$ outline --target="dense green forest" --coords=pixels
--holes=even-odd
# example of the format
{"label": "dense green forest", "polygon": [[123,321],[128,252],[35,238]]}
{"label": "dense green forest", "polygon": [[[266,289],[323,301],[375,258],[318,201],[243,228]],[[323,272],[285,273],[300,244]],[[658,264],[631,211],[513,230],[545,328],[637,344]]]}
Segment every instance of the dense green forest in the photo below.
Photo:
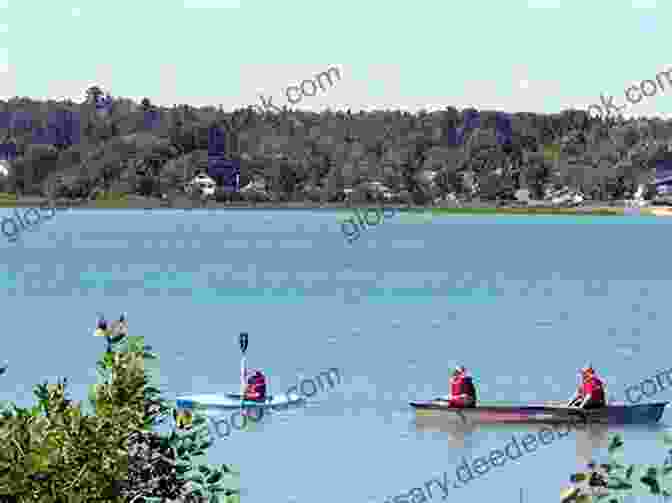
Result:
{"label": "dense green forest", "polygon": [[648,185],[651,198],[656,170],[672,160],[669,146],[672,135],[672,123],[656,118],[624,119],[620,117],[601,119],[590,117],[585,111],[567,110],[553,115],[447,108],[438,111],[411,113],[399,111],[324,111],[319,113],[283,108],[280,113],[263,112],[253,106],[229,112],[214,107],[156,106],[146,97],[139,104],[129,99],[106,95],[96,85],[87,90],[82,102],[41,102],[19,97],[0,104],[0,132],[7,176],[0,176],[1,191],[26,196],[89,199],[132,194],[171,201],[186,196],[184,187],[197,173],[207,173],[214,153],[239,167],[239,183],[233,191],[216,178],[218,188],[211,197],[219,201],[340,202],[348,195],[355,200],[368,201],[385,191],[387,201],[425,205],[445,200],[447,196],[484,200],[510,200],[517,189],[526,188],[539,200],[549,188],[567,187],[584,192],[590,199],[603,201],[630,196],[639,185]]}

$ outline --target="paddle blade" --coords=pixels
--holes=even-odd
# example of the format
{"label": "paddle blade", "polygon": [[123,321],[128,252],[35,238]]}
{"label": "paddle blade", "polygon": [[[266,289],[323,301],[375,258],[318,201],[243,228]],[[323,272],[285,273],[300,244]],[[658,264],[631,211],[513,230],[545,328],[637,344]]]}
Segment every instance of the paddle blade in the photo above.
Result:
{"label": "paddle blade", "polygon": [[241,333],[239,339],[240,348],[242,353],[245,354],[246,351],[248,347],[248,334],[246,333]]}

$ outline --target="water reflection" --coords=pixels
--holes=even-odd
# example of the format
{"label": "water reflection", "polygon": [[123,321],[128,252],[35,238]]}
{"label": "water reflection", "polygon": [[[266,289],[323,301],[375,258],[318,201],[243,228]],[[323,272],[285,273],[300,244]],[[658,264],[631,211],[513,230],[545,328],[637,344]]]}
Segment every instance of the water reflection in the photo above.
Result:
{"label": "water reflection", "polygon": [[478,428],[478,425],[471,423],[448,421],[442,417],[421,415],[416,417],[414,423],[416,431],[427,432],[441,432],[447,434],[448,441],[450,448],[460,449],[464,448],[466,438]]}
{"label": "water reflection", "polygon": [[589,463],[596,459],[597,455],[599,449],[607,449],[609,442],[609,429],[608,425],[600,424],[588,424],[584,427],[575,429],[576,441],[577,462],[579,467],[584,467]]}
{"label": "water reflection", "polygon": [[537,435],[542,429],[548,429],[555,433],[558,439],[566,436],[572,430],[575,434],[577,459],[579,466],[585,467],[587,463],[595,459],[600,449],[607,449],[609,441],[609,434],[624,430],[622,427],[610,427],[605,424],[590,424],[573,427],[569,425],[555,424],[530,423],[526,424],[482,424],[466,423],[446,420],[445,418],[433,416],[418,416],[413,423],[417,432],[440,432],[445,433],[450,448],[461,449],[465,447],[467,440],[474,432],[479,431],[507,432],[521,438],[529,433]]}

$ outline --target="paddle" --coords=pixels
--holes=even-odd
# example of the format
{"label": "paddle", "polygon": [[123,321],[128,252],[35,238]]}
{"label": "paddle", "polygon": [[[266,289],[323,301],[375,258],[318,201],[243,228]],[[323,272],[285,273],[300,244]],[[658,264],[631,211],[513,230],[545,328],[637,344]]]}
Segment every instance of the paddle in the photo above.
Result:
{"label": "paddle", "polygon": [[241,359],[241,410],[243,407],[245,394],[246,382],[245,384],[246,374],[246,361],[245,354],[248,348],[249,338],[248,334],[243,332],[239,337],[239,343],[242,356]]}
{"label": "paddle", "polygon": [[557,407],[568,408],[569,406],[567,405],[568,401],[548,401],[543,403],[544,406],[553,407]]}

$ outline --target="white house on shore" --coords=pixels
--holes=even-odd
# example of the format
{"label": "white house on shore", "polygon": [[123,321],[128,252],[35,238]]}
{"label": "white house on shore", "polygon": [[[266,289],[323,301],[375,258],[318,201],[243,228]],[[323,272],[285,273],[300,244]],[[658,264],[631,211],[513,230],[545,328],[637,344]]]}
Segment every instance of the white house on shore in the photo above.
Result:
{"label": "white house on shore", "polygon": [[4,160],[0,160],[0,178],[4,178],[8,177],[11,172],[11,166],[9,162],[9,161]]}
{"label": "white house on shore", "polygon": [[202,195],[207,196],[214,196],[216,188],[216,183],[214,179],[205,174],[198,174],[186,185],[185,190],[187,193],[191,193],[195,190],[199,191]]}

